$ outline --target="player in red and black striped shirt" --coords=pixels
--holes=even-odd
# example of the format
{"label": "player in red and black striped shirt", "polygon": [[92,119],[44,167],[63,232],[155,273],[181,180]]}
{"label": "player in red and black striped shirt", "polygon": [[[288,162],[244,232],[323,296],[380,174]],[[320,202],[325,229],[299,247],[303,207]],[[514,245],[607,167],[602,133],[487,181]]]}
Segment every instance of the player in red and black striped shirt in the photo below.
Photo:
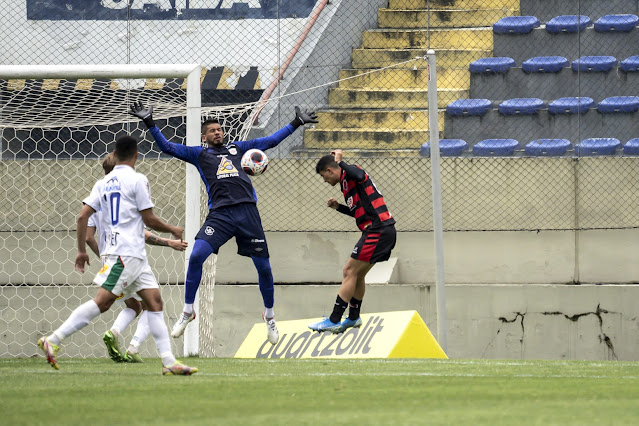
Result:
{"label": "player in red and black striped shirt", "polygon": [[[361,326],[360,309],[365,290],[365,276],[375,263],[388,260],[396,241],[395,221],[387,207],[383,197],[374,184],[369,176],[360,166],[346,164],[342,159],[342,150],[335,150],[332,154],[322,157],[317,164],[316,171],[328,183],[333,186],[339,183],[347,205],[339,204],[335,197],[327,200],[327,206],[355,218],[358,228],[363,232],[343,270],[343,279],[333,312],[330,317],[318,323],[309,325],[310,329],[320,332],[329,331],[336,333],[344,332],[348,328]],[[349,316],[342,321],[342,316],[349,305]]]}

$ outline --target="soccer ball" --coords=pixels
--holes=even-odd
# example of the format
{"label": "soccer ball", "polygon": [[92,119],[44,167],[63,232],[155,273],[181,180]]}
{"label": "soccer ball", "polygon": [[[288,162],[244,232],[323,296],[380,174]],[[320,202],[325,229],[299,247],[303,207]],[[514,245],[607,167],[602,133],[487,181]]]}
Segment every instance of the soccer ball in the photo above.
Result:
{"label": "soccer ball", "polygon": [[262,174],[266,169],[268,165],[268,158],[264,152],[260,150],[256,149],[250,149],[243,154],[241,161],[241,165],[244,171],[248,174],[254,176]]}

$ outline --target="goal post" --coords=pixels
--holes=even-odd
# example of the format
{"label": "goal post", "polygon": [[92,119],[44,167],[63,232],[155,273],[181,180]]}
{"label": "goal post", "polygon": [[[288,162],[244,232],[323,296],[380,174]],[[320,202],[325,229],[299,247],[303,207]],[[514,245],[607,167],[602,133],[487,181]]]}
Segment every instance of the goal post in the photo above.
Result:
{"label": "goal post", "polygon": [[[34,334],[45,333],[60,325],[73,308],[88,297],[87,277],[74,277],[73,269],[64,264],[74,248],[76,210],[90,180],[89,188],[102,174],[99,162],[118,133],[142,130],[138,119],[128,115],[130,103],[138,100],[154,106],[154,119],[170,129],[169,139],[200,146],[201,100],[200,86],[202,67],[198,64],[94,64],[90,65],[0,65],[0,149],[2,188],[0,243],[0,291],[9,298],[0,333],[7,336],[6,344],[0,345],[0,356],[32,356]],[[162,271],[171,283],[184,282],[194,238],[200,226],[201,202],[200,178],[196,169],[175,160],[172,166],[166,166],[155,153],[155,160],[142,161],[137,168],[146,174],[156,173],[150,187],[155,203],[157,197],[168,212],[174,205],[171,197],[180,197],[183,213],[158,214],[169,222],[184,221],[185,239],[191,243],[179,263],[174,258],[177,253],[163,253],[157,263],[182,269]],[[90,356],[104,351],[87,332],[75,339],[67,353],[71,356]],[[184,339],[183,354],[198,355],[199,328],[195,323]],[[181,313],[184,289],[181,285],[174,297]],[[18,206],[15,197],[37,192]],[[53,316],[47,311],[60,307],[60,312]],[[43,303],[42,294],[52,299]],[[152,248],[155,253],[168,249]],[[21,215],[19,206],[28,210]],[[90,269],[85,276],[97,272]],[[20,311],[32,310],[31,315]]]}

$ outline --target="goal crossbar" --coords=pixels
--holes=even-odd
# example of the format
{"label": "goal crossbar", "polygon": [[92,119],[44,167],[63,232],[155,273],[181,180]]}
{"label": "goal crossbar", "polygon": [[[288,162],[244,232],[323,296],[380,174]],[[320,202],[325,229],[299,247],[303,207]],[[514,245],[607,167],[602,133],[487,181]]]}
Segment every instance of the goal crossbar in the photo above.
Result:
{"label": "goal crossbar", "polygon": [[104,79],[125,78],[146,78],[153,77],[157,78],[186,77],[194,71],[200,71],[201,67],[197,64],[90,64],[88,65],[0,65],[0,79],[29,79],[96,78]]}

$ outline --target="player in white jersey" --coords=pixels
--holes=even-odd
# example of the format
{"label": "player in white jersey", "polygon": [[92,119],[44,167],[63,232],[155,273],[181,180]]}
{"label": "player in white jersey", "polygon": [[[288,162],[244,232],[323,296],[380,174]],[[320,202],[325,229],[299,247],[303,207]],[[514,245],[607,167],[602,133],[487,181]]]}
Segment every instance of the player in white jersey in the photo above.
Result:
{"label": "player in white jersey", "polygon": [[106,245],[102,254],[105,256],[103,266],[92,282],[100,286],[95,297],[74,310],[66,321],[50,335],[39,339],[38,344],[45,354],[47,360],[52,367],[59,369],[56,357],[60,342],[87,325],[101,313],[107,311],[119,295],[137,293],[148,306],[148,323],[162,360],[164,375],[189,375],[197,372],[197,368],[187,366],[176,360],[171,350],[168,331],[162,312],[163,307],[159,286],[147,261],[144,238],[144,225],[160,232],[168,232],[180,240],[184,229],[166,223],[153,213],[148,179],[133,169],[138,156],[137,140],[128,135],[115,140],[117,163],[113,171],[95,184],[89,196],[85,200],[77,220],[77,237],[78,251],[75,261],[76,271],[84,272],[86,264],[90,264],[86,248],[86,238],[87,226],[90,216],[101,209],[100,222],[106,238]]}
{"label": "player in white jersey", "polygon": [[[115,362],[133,362],[138,363],[142,362],[138,349],[149,333],[147,313],[148,309],[145,304],[141,303],[142,299],[134,292],[123,299],[125,306],[119,313],[110,329],[104,333],[103,338],[109,356]],[[86,242],[93,252],[100,258],[106,244],[106,240],[101,227],[100,216],[101,211],[97,211],[88,220]],[[181,240],[174,240],[163,238],[145,230],[145,244],[171,247],[177,251],[184,251],[188,246],[188,242]],[[119,343],[119,337],[123,330],[142,312],[137,325],[136,330],[126,353],[121,350]],[[116,165],[116,159],[113,153],[109,153],[103,158],[102,165],[105,175],[110,173]],[[98,239],[94,238],[97,230]]]}

